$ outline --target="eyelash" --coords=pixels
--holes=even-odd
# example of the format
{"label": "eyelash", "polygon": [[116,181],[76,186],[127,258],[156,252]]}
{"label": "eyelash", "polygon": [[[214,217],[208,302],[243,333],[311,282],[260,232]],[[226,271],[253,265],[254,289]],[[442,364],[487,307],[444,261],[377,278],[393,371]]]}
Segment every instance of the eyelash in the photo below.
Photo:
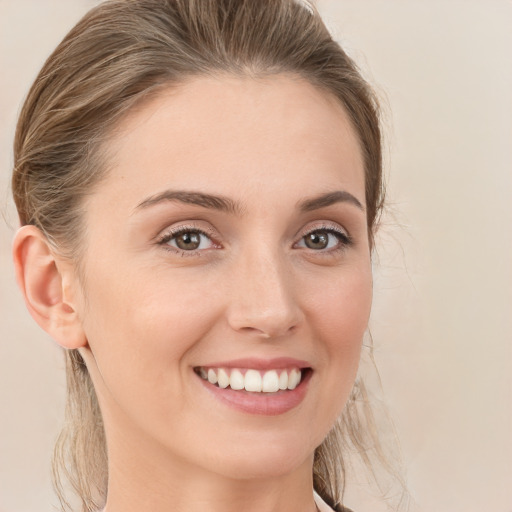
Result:
{"label": "eyelash", "polygon": [[155,241],[167,251],[183,256],[199,256],[205,250],[187,250],[189,251],[181,250],[176,247],[172,247],[168,245],[169,242],[180,235],[187,233],[196,233],[205,236],[211,240],[213,245],[218,247],[219,245],[212,241],[214,233],[197,227],[192,225],[187,226],[181,226],[175,229],[171,228]]}
{"label": "eyelash", "polygon": [[353,241],[349,234],[345,231],[335,226],[331,225],[324,224],[316,227],[308,231],[301,236],[300,241],[304,240],[308,236],[314,233],[321,232],[325,232],[329,234],[333,235],[337,238],[338,242],[337,246],[333,248],[325,250],[320,250],[316,251],[312,249],[311,250],[322,255],[327,256],[337,253],[344,250],[353,245]]}
{"label": "eyelash", "polygon": [[[172,228],[156,240],[156,243],[168,251],[183,256],[199,256],[206,249],[186,250],[182,250],[176,247],[172,247],[168,245],[169,242],[180,235],[187,233],[196,233],[207,237],[211,240],[213,245],[219,247],[221,247],[212,240],[214,233],[191,225],[189,226],[183,226],[173,229]],[[338,245],[334,248],[326,250],[319,250],[309,249],[313,252],[324,255],[328,255],[342,251],[354,244],[349,234],[342,230],[331,225],[320,225],[308,231],[301,236],[300,241],[302,241],[308,236],[317,232],[325,232],[335,236],[338,241]]]}

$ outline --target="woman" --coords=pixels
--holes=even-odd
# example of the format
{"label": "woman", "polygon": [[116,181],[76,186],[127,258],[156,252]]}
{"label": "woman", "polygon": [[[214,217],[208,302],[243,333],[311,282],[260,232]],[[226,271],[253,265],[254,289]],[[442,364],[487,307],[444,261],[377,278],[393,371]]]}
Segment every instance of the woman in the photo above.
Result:
{"label": "woman", "polygon": [[371,248],[383,197],[379,122],[376,100],[353,63],[331,38],[313,6],[296,1],[119,0],[101,3],[77,24],[46,62],[30,92],[21,113],[16,134],[13,191],[22,226],[13,243],[18,282],[33,318],[66,350],[68,381],[68,423],[57,445],[55,464],[57,487],[63,506],[67,504],[60,478],[66,476],[82,501],[82,510],[129,511],[142,510],[343,511],[343,452],[354,446],[366,460],[373,431],[362,381],[354,385],[372,298]]}

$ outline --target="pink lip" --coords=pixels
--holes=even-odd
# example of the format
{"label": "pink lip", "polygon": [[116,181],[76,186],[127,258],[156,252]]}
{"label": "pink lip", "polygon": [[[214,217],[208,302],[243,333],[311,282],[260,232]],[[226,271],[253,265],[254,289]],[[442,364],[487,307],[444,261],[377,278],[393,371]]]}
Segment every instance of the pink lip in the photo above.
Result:
{"label": "pink lip", "polygon": [[209,363],[201,366],[208,368],[249,368],[259,370],[264,370],[296,368],[301,369],[310,368],[311,364],[306,361],[287,357],[280,357],[278,358],[269,359],[253,358],[244,358],[232,360]]}
{"label": "pink lip", "polygon": [[[242,412],[250,414],[273,416],[283,414],[291,410],[300,404],[304,399],[308,389],[309,382],[313,372],[307,370],[298,386],[293,390],[285,390],[274,393],[267,393],[249,392],[242,390],[233,390],[229,387],[224,389],[210,383],[194,373],[195,376],[209,393],[216,399],[228,406]],[[256,369],[254,365],[254,360],[251,360],[249,367]],[[227,364],[219,364],[219,367],[227,367]],[[247,360],[239,360],[238,364]],[[288,363],[285,367],[291,366]],[[271,367],[276,369],[276,365]],[[293,360],[295,364],[298,361]]]}

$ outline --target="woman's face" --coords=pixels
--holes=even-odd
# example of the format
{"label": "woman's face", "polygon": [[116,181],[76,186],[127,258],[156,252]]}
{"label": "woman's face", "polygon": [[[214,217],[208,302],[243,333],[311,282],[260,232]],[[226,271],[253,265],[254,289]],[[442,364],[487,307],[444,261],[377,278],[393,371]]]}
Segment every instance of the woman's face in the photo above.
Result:
{"label": "woman's face", "polygon": [[241,479],[281,474],[311,463],[311,457],[341,412],[355,379],[363,334],[367,326],[372,294],[370,255],[366,221],[363,164],[358,141],[339,102],[302,80],[282,75],[259,80],[226,77],[196,79],[159,95],[127,117],[109,145],[110,172],[86,202],[86,236],[79,312],[89,346],[83,350],[104,415],[111,460],[138,460],[141,471],[149,458],[174,467],[199,469]]}

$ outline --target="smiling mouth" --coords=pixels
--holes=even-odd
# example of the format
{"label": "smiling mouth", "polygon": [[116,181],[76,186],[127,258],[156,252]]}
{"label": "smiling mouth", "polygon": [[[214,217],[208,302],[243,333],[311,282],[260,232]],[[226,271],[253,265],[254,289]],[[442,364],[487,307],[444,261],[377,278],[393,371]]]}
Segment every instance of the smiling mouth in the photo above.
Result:
{"label": "smiling mouth", "polygon": [[266,371],[247,368],[225,368],[197,367],[193,369],[197,375],[204,380],[217,387],[223,389],[229,388],[236,391],[244,391],[254,393],[259,393],[270,394],[294,390],[311,370],[310,368],[271,369]]}

